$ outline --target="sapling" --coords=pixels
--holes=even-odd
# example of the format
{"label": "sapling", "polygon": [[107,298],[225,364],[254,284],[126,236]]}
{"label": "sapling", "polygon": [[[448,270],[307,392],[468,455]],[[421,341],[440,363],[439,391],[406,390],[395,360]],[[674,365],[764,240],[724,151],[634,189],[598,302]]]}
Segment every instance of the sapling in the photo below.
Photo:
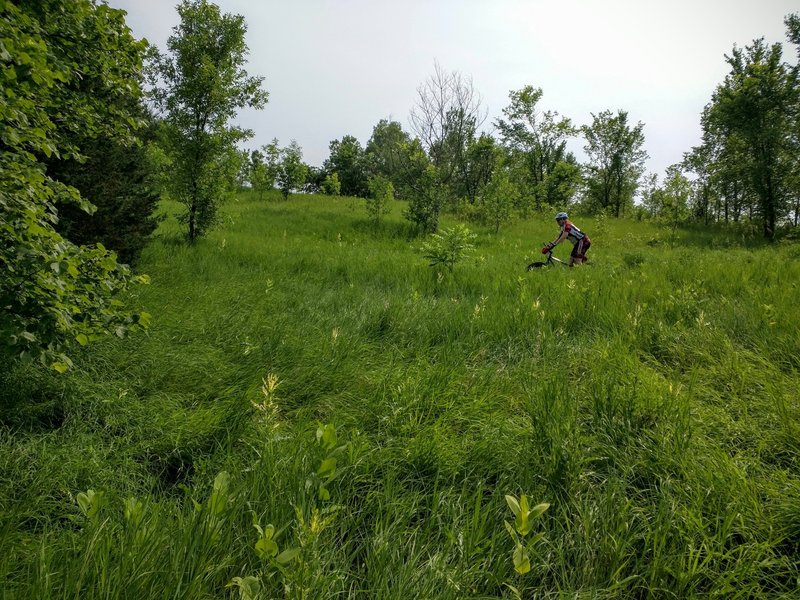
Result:
{"label": "sapling", "polygon": [[465,258],[474,248],[473,242],[476,236],[466,228],[462,223],[449,229],[444,230],[440,233],[433,234],[429,240],[424,243],[421,249],[424,257],[428,259],[431,267],[442,265],[446,266],[451,273],[455,264]]}
{"label": "sapling", "polygon": [[[531,568],[529,552],[537,542],[543,538],[544,534],[540,532],[529,539],[525,538],[533,530],[533,521],[544,513],[549,507],[549,503],[541,503],[530,509],[527,498],[523,493],[519,500],[509,494],[505,496],[506,501],[515,516],[513,527],[510,523],[504,522],[505,526],[515,545],[512,557],[514,564],[515,570],[520,576],[529,572]],[[518,588],[507,585],[520,599],[523,595]]]}

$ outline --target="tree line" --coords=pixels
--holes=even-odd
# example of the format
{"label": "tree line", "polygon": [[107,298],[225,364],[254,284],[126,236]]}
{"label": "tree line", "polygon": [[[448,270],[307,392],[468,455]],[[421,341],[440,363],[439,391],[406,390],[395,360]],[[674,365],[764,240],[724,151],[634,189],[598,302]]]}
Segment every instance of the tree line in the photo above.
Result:
{"label": "tree line", "polygon": [[[483,127],[488,116],[470,78],[435,65],[434,73],[419,87],[417,101],[410,114],[410,132],[397,121],[380,120],[365,147],[351,134],[330,142],[329,157],[320,168],[309,166],[294,178],[283,177],[281,188],[287,196],[286,180],[292,189],[371,198],[370,180],[391,182],[394,196],[409,201],[405,216],[423,231],[436,231],[442,210],[498,227],[515,215],[524,218],[544,208],[578,206],[583,212],[659,220],[675,226],[690,223],[737,223],[760,229],[764,237],[773,238],[779,228],[800,223],[800,88],[798,81],[800,64],[784,61],[782,44],[758,39],[724,57],[731,70],[701,113],[702,141],[660,177],[646,172],[644,124],[630,122],[627,110],[605,110],[591,115],[591,123],[579,127],[558,112],[540,109],[543,90],[531,85],[509,92],[509,103],[487,131]],[[273,177],[265,179],[251,176],[263,170],[264,152],[244,155],[242,179],[261,191],[276,185],[280,162],[276,139],[269,147],[273,161],[266,161]],[[796,13],[785,18],[788,38],[800,54],[800,17]],[[586,161],[582,165],[567,148],[568,140],[582,138]],[[303,156],[293,141],[291,157]]]}
{"label": "tree line", "polygon": [[[125,308],[118,293],[148,280],[131,270],[158,224],[157,205],[164,195],[184,205],[180,218],[191,243],[215,225],[220,204],[244,184],[260,195],[276,186],[287,199],[292,192],[309,191],[366,198],[371,217],[378,221],[394,197],[406,200],[405,217],[422,232],[436,232],[443,210],[499,228],[513,216],[525,217],[544,209],[579,205],[586,212],[664,219],[675,225],[685,221],[758,223],[769,238],[783,225],[797,225],[800,212],[798,65],[784,61],[781,46],[760,40],[725,57],[731,69],[702,113],[703,141],[665,174],[663,183],[645,174],[644,123],[632,123],[624,110],[598,112],[581,128],[555,111],[541,109],[543,90],[531,84],[510,92],[501,116],[491,121],[470,78],[435,64],[433,74],[418,88],[407,131],[397,120],[380,120],[365,147],[351,134],[330,142],[329,156],[321,167],[306,165],[297,142],[281,147],[277,139],[255,151],[241,149],[254,132],[235,126],[236,113],[243,107],[263,108],[269,98],[261,77],[246,73],[246,24],[242,16],[225,14],[209,0],[183,0],[177,7],[180,19],[163,51],[133,37],[122,12],[96,0],[0,0],[0,208],[0,306],[0,353],[65,371],[71,365],[69,349],[110,333],[120,336],[147,325],[148,315]],[[786,18],[789,41],[800,51],[798,15]],[[582,165],[567,148],[569,140],[582,137],[587,161]]]}

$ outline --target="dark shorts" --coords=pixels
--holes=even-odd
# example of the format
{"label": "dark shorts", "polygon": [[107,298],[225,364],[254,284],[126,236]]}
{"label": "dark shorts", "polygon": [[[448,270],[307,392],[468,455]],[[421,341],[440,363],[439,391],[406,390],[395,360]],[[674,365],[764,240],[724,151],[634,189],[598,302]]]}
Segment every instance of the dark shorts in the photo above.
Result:
{"label": "dark shorts", "polygon": [[582,239],[575,244],[571,253],[571,258],[581,259],[585,259],[585,254],[591,246],[591,243],[588,236]]}

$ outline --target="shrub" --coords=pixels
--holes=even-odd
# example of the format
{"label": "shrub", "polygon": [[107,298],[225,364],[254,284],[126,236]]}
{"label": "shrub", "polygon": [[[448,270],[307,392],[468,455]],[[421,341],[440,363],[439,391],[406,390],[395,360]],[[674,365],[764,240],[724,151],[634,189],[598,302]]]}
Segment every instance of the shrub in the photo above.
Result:
{"label": "shrub", "polygon": [[389,205],[394,196],[394,188],[392,183],[387,179],[381,176],[369,177],[368,184],[370,197],[366,199],[366,207],[369,217],[376,225],[380,223],[381,217],[387,214],[390,210]]}
{"label": "shrub", "polygon": [[465,227],[462,223],[437,234],[433,234],[429,240],[423,244],[421,249],[425,258],[429,259],[431,268],[443,264],[452,272],[455,264],[465,258],[474,248],[473,242],[476,236]]}
{"label": "shrub", "polygon": [[341,184],[337,173],[333,172],[325,176],[321,186],[321,189],[324,194],[332,196],[339,196],[341,193]]}

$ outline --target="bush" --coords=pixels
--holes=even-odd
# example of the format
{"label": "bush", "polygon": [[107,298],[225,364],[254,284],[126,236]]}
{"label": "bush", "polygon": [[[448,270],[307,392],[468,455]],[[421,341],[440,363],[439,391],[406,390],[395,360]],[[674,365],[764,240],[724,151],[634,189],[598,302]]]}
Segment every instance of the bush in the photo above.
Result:
{"label": "bush", "polygon": [[391,182],[387,179],[381,176],[369,177],[368,184],[370,197],[366,199],[366,206],[367,212],[371,220],[377,225],[383,216],[389,213],[390,209],[389,205],[394,196],[394,188]]}
{"label": "bush", "polygon": [[339,196],[341,193],[341,184],[337,173],[333,172],[325,176],[321,186],[321,190],[324,194],[332,196]]}
{"label": "bush", "polygon": [[466,228],[462,223],[452,228],[444,230],[438,234],[433,234],[429,240],[423,244],[421,249],[424,255],[430,262],[431,267],[444,265],[452,272],[455,264],[465,258],[474,248],[473,242],[476,236]]}
{"label": "bush", "polygon": [[641,265],[645,260],[645,256],[639,252],[630,252],[623,255],[623,260],[625,264],[629,267],[637,267]]}

